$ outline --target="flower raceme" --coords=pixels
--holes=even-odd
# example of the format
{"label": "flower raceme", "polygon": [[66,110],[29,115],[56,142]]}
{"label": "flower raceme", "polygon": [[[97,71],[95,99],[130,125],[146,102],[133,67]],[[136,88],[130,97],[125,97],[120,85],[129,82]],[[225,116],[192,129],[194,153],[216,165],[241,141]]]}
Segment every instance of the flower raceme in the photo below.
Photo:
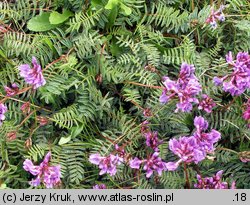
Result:
{"label": "flower raceme", "polygon": [[0,103],[0,125],[1,127],[2,123],[5,119],[5,114],[7,111],[7,107],[2,103]]}
{"label": "flower raceme", "polygon": [[[187,163],[195,162],[196,164],[204,159],[206,155],[203,150],[201,150],[197,142],[197,139],[193,136],[188,137],[184,136],[185,137],[181,137],[177,140],[178,139],[171,139],[169,142],[169,149],[176,155],[180,158],[176,165],[183,161]],[[171,165],[171,170],[173,169],[172,167],[173,163],[167,165]]]}
{"label": "flower raceme", "polygon": [[191,111],[193,106],[192,103],[194,103],[198,104],[199,102],[196,96],[201,92],[201,86],[198,80],[194,74],[195,70],[195,66],[184,63],[181,66],[181,70],[179,76],[179,77],[176,82],[172,80],[168,77],[167,76],[163,77],[163,83],[165,87],[160,98],[160,102],[164,104],[168,102],[169,102],[169,100],[175,97],[179,97],[179,101],[176,106],[177,106],[175,112],[179,112],[177,111],[180,110],[183,112],[189,112]]}
{"label": "flower raceme", "polygon": [[32,60],[33,68],[29,67],[31,66],[27,64],[24,64],[19,66],[20,74],[21,77],[25,77],[24,78],[26,82],[27,83],[33,86],[33,89],[36,89],[46,84],[46,82],[43,76],[41,67],[42,66],[37,63],[37,59],[34,57],[32,57]]}
{"label": "flower raceme", "polygon": [[212,9],[211,9],[209,17],[206,19],[206,23],[209,23],[213,29],[216,29],[217,27],[217,22],[220,21],[222,22],[225,21],[225,16],[223,12],[223,11],[225,7],[224,5],[221,5],[219,9],[216,12],[213,7]]}
{"label": "flower raceme", "polygon": [[205,131],[207,130],[208,126],[208,122],[202,117],[195,117],[194,122],[196,129],[192,136],[187,136],[181,137],[178,139],[171,139],[169,143],[169,149],[176,155],[180,158],[177,162],[170,162],[166,163],[166,166],[169,171],[173,171],[177,169],[180,163],[184,162],[187,163],[191,163],[193,162],[197,164],[201,161],[205,159],[208,153],[213,153],[214,149],[214,143],[215,143],[221,138],[221,134],[217,131],[213,129],[211,132],[206,133]]}
{"label": "flower raceme", "polygon": [[149,126],[149,122],[150,121],[146,120],[142,122],[141,125],[141,129],[140,130],[143,135],[151,130],[149,128],[148,124]]}
{"label": "flower raceme", "polygon": [[146,159],[142,160],[136,157],[134,159],[130,160],[129,164],[131,168],[136,169],[140,169],[140,165],[143,164],[144,164],[143,169],[144,170],[146,171],[146,177],[148,178],[154,173],[152,172],[157,172],[160,177],[163,171],[167,171],[166,163],[159,157],[159,152],[154,152],[153,154]]}
{"label": "flower raceme", "polygon": [[217,86],[222,85],[224,91],[228,92],[233,96],[237,96],[242,94],[245,90],[250,88],[250,55],[246,52],[239,52],[236,57],[236,59],[234,62],[233,59],[232,52],[229,52],[226,56],[226,60],[229,66],[233,68],[233,72],[230,74],[223,77],[214,77],[214,84]]}
{"label": "flower raceme", "polygon": [[158,146],[164,142],[161,140],[159,140],[158,136],[158,132],[156,131],[153,132],[149,131],[145,133],[144,134],[144,135],[146,139],[146,144],[147,146],[152,148],[153,150],[157,152],[158,150],[159,152],[159,150]]}
{"label": "flower raceme", "polygon": [[60,165],[55,166],[51,166],[50,167],[49,162],[51,158],[51,152],[48,152],[45,157],[42,163],[38,166],[34,165],[31,160],[27,159],[24,161],[23,166],[24,169],[32,174],[33,175],[38,177],[29,182],[32,186],[36,186],[40,185],[41,181],[46,187],[47,188],[52,188],[60,182],[61,173],[60,170]]}
{"label": "flower raceme", "polygon": [[[222,178],[223,170],[219,170],[214,176],[210,177],[208,177],[202,178],[201,175],[197,175],[197,181],[199,181],[195,184],[194,185],[195,188],[202,189],[228,189],[228,183],[226,182],[222,182]],[[231,189],[236,189],[235,182],[233,182],[231,186]]]}
{"label": "flower raceme", "polygon": [[214,143],[219,142],[217,141],[221,138],[221,134],[217,131],[213,129],[208,133],[204,132],[207,130],[208,126],[208,122],[202,117],[195,117],[194,121],[194,125],[196,128],[196,132],[194,132],[194,136],[196,139],[201,149],[208,153],[213,153],[214,151]]}
{"label": "flower raceme", "polygon": [[216,104],[213,100],[213,99],[208,96],[209,95],[203,94],[202,97],[202,99],[199,103],[198,109],[203,110],[208,113],[211,113],[213,108],[214,106],[215,108]]}
{"label": "flower raceme", "polygon": [[119,165],[123,162],[123,158],[121,157],[117,154],[116,155],[110,154],[109,156],[105,157],[101,156],[98,152],[97,154],[91,154],[89,158],[89,161],[93,164],[98,165],[101,170],[99,173],[99,175],[102,175],[106,173],[110,174],[110,176],[114,176],[116,174],[117,170],[117,165]]}

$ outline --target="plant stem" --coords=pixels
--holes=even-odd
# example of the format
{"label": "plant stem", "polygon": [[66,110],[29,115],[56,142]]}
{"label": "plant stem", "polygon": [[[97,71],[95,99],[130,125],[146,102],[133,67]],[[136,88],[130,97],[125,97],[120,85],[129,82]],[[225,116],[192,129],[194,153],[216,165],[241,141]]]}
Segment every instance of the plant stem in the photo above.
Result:
{"label": "plant stem", "polygon": [[164,89],[164,87],[158,86],[147,85],[135,82],[126,81],[123,83],[129,84],[138,85],[139,86],[151,88],[158,89]]}
{"label": "plant stem", "polygon": [[192,10],[193,12],[195,8],[194,1],[195,0],[192,0],[191,4]]}
{"label": "plant stem", "polygon": [[187,166],[185,162],[184,163],[184,170],[186,181],[186,185],[187,189],[190,189],[190,185],[188,173]]}
{"label": "plant stem", "polygon": [[226,151],[231,152],[238,155],[238,152],[235,151],[227,148],[218,148],[215,150],[222,150]]}
{"label": "plant stem", "polygon": [[[8,99],[19,102],[23,103],[27,103],[27,102],[22,100],[11,97],[6,97],[4,95],[0,94],[1,97],[4,97],[0,102],[1,103],[2,103],[6,100]],[[38,106],[34,104],[30,103],[31,106],[36,108],[39,109],[49,112],[53,112],[52,111],[42,107]]]}
{"label": "plant stem", "polygon": [[19,124],[17,128],[20,128],[32,115],[36,112],[34,111],[32,112],[24,118],[24,120]]}

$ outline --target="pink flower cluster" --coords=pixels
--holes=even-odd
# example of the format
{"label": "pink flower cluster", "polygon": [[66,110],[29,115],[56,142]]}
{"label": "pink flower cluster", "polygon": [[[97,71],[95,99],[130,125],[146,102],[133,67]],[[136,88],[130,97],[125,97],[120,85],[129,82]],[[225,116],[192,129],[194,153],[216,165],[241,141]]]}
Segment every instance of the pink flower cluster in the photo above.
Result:
{"label": "pink flower cluster", "polygon": [[141,131],[142,135],[146,138],[146,145],[151,148],[156,152],[160,151],[159,150],[158,146],[164,142],[161,139],[160,141],[158,137],[158,133],[157,131],[153,131],[153,133],[150,129],[149,126],[147,126],[149,123],[149,121],[147,120],[145,121],[141,124]]}
{"label": "pink flower cluster", "polygon": [[152,148],[153,150],[157,152],[158,150],[159,152],[159,150],[158,146],[164,142],[161,139],[160,141],[158,137],[158,133],[157,131],[151,132],[153,131],[149,131],[145,133],[144,134],[144,135],[146,139],[146,144],[147,146]]}
{"label": "pink flower cluster", "polygon": [[25,79],[26,83],[27,83],[33,86],[34,89],[38,89],[37,88],[46,84],[46,82],[43,76],[41,66],[37,63],[37,59],[34,57],[32,57],[32,60],[33,68],[29,67],[31,66],[27,64],[24,64],[19,66],[20,74]]}
{"label": "pink flower cluster", "polygon": [[215,148],[214,149],[214,144],[220,140],[221,136],[220,132],[217,131],[213,129],[209,132],[205,132],[208,128],[208,122],[202,117],[195,117],[194,121],[194,125],[196,128],[196,130],[193,135],[194,135],[198,144],[201,149],[202,150],[208,153],[213,153]]}
{"label": "pink flower cluster", "polygon": [[[142,160],[136,157],[135,158],[130,160],[129,162],[129,166],[133,169],[140,169],[140,167],[143,163],[143,170],[146,171],[146,177],[148,178],[155,172],[157,172],[159,176],[160,175],[161,175],[163,171],[167,171],[166,164],[159,156],[159,150],[158,146],[163,143],[163,140],[159,140],[157,131],[151,131],[149,125],[148,127],[149,122],[150,121],[146,120],[141,123],[141,131],[142,135],[146,138],[146,143],[147,147],[149,147],[155,151],[151,154],[148,154],[147,159],[142,159]],[[152,114],[148,115],[149,114],[145,114],[145,110],[147,110],[147,113],[151,113],[149,108],[148,108],[144,110],[144,117],[148,117],[153,115]]]}
{"label": "pink flower cluster", "polygon": [[27,159],[24,161],[23,166],[24,169],[32,174],[33,175],[38,177],[29,182],[33,186],[39,186],[42,181],[46,188],[52,188],[60,183],[61,172],[60,171],[60,165],[54,166],[49,166],[49,162],[51,158],[51,152],[48,152],[43,161],[39,166],[34,165],[31,160]]}
{"label": "pink flower cluster", "polygon": [[189,112],[191,111],[193,107],[192,103],[194,103],[198,104],[199,102],[196,96],[201,92],[201,86],[198,80],[194,74],[195,70],[195,66],[184,63],[181,66],[181,70],[179,76],[179,77],[176,82],[172,80],[168,77],[167,76],[163,77],[163,83],[165,87],[160,98],[160,102],[163,103],[167,103],[171,99],[177,97],[179,98],[179,101],[176,106],[177,106],[175,112],[179,112],[177,111],[180,110],[183,112]]}
{"label": "pink flower cluster", "polygon": [[[29,84],[33,85],[33,88],[36,89],[41,86],[44,85],[45,85],[46,82],[42,74],[41,66],[37,63],[37,61],[35,57],[32,57],[33,68],[31,69],[29,65],[27,64],[19,65],[20,75],[25,78],[25,81]],[[4,86],[5,92],[6,92],[6,96],[10,97],[15,95],[18,94],[19,90],[19,88],[16,83],[14,83],[9,86]],[[4,115],[7,111],[7,107],[2,103],[0,103],[0,125],[2,125],[2,123],[5,119],[5,115]]]}
{"label": "pink flower cluster", "polygon": [[246,52],[240,52],[237,54],[236,61],[233,60],[232,52],[228,52],[230,53],[226,56],[226,60],[229,65],[229,66],[233,67],[233,72],[230,74],[220,78],[221,77],[214,77],[214,82],[216,86],[223,85],[223,90],[227,92],[230,92],[232,96],[237,96],[242,94],[246,89],[250,88],[250,55]]}
{"label": "pink flower cluster", "polygon": [[209,95],[203,94],[202,96],[202,100],[199,102],[198,109],[203,110],[208,113],[211,113],[213,108],[214,106],[215,108],[216,104],[213,100],[213,99],[208,96]]}
{"label": "pink flower cluster", "polygon": [[223,22],[221,21],[225,21],[225,16],[223,12],[223,11],[225,7],[226,6],[221,5],[219,9],[216,11],[214,11],[214,8],[212,8],[209,16],[206,20],[206,23],[208,23],[213,27],[211,28],[216,29],[217,27],[217,22],[219,21]]}
{"label": "pink flower cluster", "polygon": [[114,176],[116,174],[117,170],[117,166],[119,165],[123,162],[123,158],[121,157],[117,154],[115,155],[111,154],[106,157],[101,156],[98,152],[97,154],[91,154],[89,158],[89,161],[93,164],[98,165],[101,170],[99,173],[99,175],[102,175],[106,173],[110,174],[110,176]]}
{"label": "pink flower cluster", "polygon": [[[195,184],[194,185],[195,188],[202,189],[229,189],[228,184],[227,182],[223,182],[222,179],[223,170],[222,170],[215,173],[217,174],[211,177],[207,177],[203,178],[199,175],[197,175],[197,179],[199,181]],[[234,181],[231,186],[231,189],[236,189],[236,184]]]}
{"label": "pink flower cluster", "polygon": [[163,171],[167,171],[166,163],[159,157],[159,153],[158,152],[154,152],[154,153],[147,158],[148,159],[140,160],[139,158],[135,157],[134,159],[130,160],[129,164],[131,168],[136,169],[140,169],[141,164],[144,164],[143,169],[144,170],[146,171],[146,177],[148,178],[154,173],[152,172],[157,172],[160,177]]}
{"label": "pink flower cluster", "polygon": [[207,133],[205,131],[207,130],[208,126],[208,122],[202,117],[195,117],[194,122],[194,126],[196,127],[196,131],[194,132],[192,136],[187,137],[185,136],[178,139],[171,139],[169,142],[169,149],[176,155],[180,158],[177,162],[167,162],[166,166],[168,170],[173,171],[177,169],[181,162],[189,163],[193,162],[196,163],[196,164],[205,159],[207,153],[213,153],[214,149],[214,143],[216,143],[221,137],[221,135],[218,131],[214,130],[214,129]]}

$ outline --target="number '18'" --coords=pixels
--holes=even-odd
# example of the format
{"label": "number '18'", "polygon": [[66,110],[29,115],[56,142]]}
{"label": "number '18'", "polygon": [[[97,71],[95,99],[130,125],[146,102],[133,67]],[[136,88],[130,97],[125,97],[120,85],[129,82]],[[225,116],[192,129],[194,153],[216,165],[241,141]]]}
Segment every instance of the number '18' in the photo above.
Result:
{"label": "number '18'", "polygon": [[236,194],[235,194],[237,202],[238,201],[246,201],[247,197],[246,199],[246,193],[239,193],[241,194],[238,193]]}

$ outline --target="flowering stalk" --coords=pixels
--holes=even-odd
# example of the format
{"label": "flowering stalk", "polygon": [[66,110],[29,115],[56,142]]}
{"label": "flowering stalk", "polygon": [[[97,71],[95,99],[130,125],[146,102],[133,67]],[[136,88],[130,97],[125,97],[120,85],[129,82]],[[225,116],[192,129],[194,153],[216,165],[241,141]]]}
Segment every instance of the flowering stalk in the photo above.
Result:
{"label": "flowering stalk", "polygon": [[215,108],[216,104],[217,103],[214,103],[213,99],[208,96],[209,95],[203,94],[202,97],[202,99],[199,103],[198,109],[206,111],[207,113],[211,113],[214,106]]}
{"label": "flowering stalk", "polygon": [[184,161],[184,170],[186,181],[186,186],[189,190],[190,188],[189,175],[188,176],[187,165]]}
{"label": "flowering stalk", "polygon": [[181,137],[177,140],[178,139],[171,139],[169,143],[169,149],[176,155],[180,158],[177,162],[170,162],[166,163],[166,166],[169,171],[173,171],[177,169],[179,165],[183,162],[188,164],[193,162],[196,164],[205,159],[207,155],[214,152],[214,143],[215,143],[221,138],[221,134],[217,131],[213,129],[209,132],[204,132],[207,130],[208,126],[208,122],[202,117],[195,117],[194,122],[196,129],[192,136],[187,136]]}
{"label": "flowering stalk", "polygon": [[229,66],[233,68],[233,72],[230,74],[223,77],[214,77],[214,83],[217,87],[218,86],[222,85],[224,91],[228,92],[233,96],[238,96],[242,94],[245,90],[250,88],[250,55],[246,52],[239,52],[236,57],[236,61],[233,61],[233,59],[232,52],[229,52],[226,56],[226,60]]}
{"label": "flowering stalk", "polygon": [[224,5],[221,5],[219,9],[215,11],[214,12],[214,7],[211,8],[210,14],[208,18],[206,19],[206,23],[209,23],[213,29],[216,29],[217,27],[217,22],[220,21],[222,22],[225,21],[225,16],[223,12],[223,11],[225,7]]}
{"label": "flowering stalk", "polygon": [[158,89],[164,89],[164,87],[159,86],[147,85],[135,82],[126,81],[123,83],[129,84],[138,85],[139,86],[151,88]]}
{"label": "flowering stalk", "polygon": [[20,71],[20,76],[24,77],[24,78],[26,82],[27,83],[33,86],[33,89],[36,89],[46,84],[46,82],[43,76],[42,72],[41,65],[39,65],[36,58],[34,57],[32,57],[32,60],[33,68],[30,67],[30,65],[26,64],[21,65],[18,67]]}
{"label": "flowering stalk", "polygon": [[155,172],[157,172],[159,176],[161,176],[163,171],[167,171],[166,163],[159,157],[159,153],[158,152],[154,152],[153,154],[147,157],[147,159],[140,160],[139,158],[135,157],[135,158],[130,160],[129,165],[132,169],[140,169],[141,164],[144,164],[143,169],[144,170],[146,171],[146,178],[148,178]]}
{"label": "flowering stalk", "polygon": [[192,110],[193,106],[192,104],[198,104],[199,102],[196,96],[201,92],[201,86],[197,78],[194,74],[195,70],[195,66],[184,63],[182,63],[180,73],[178,79],[175,81],[171,80],[169,77],[165,76],[163,78],[163,83],[165,87],[160,98],[160,102],[163,104],[168,103],[171,99],[176,98],[180,99],[178,100],[180,101],[176,104],[176,108],[175,112],[178,112],[180,110],[183,112],[189,112]]}
{"label": "flowering stalk", "polygon": [[27,159],[24,161],[23,166],[24,169],[32,174],[33,175],[38,177],[29,182],[32,186],[36,186],[40,185],[41,181],[46,187],[47,188],[52,188],[60,183],[61,172],[60,169],[61,168],[60,165],[52,166],[49,165],[49,162],[51,158],[51,152],[48,152],[45,157],[43,161],[40,165],[37,166],[33,164],[31,160]]}
{"label": "flowering stalk", "polygon": [[[197,183],[195,184],[194,185],[195,188],[200,189],[228,189],[229,187],[227,182],[223,182],[222,179],[223,170],[219,170],[214,176],[210,177],[208,177],[202,178],[201,175],[198,174],[197,177]],[[235,180],[231,185],[231,189],[236,189],[236,185]]]}
{"label": "flowering stalk", "polygon": [[111,175],[109,176],[114,176],[116,174],[117,170],[117,165],[119,165],[123,162],[123,158],[122,158],[117,155],[110,154],[109,156],[105,157],[101,156],[98,152],[97,154],[91,154],[89,158],[89,161],[94,164],[100,166],[98,167],[102,170],[99,173],[99,175],[102,175],[106,173]]}

